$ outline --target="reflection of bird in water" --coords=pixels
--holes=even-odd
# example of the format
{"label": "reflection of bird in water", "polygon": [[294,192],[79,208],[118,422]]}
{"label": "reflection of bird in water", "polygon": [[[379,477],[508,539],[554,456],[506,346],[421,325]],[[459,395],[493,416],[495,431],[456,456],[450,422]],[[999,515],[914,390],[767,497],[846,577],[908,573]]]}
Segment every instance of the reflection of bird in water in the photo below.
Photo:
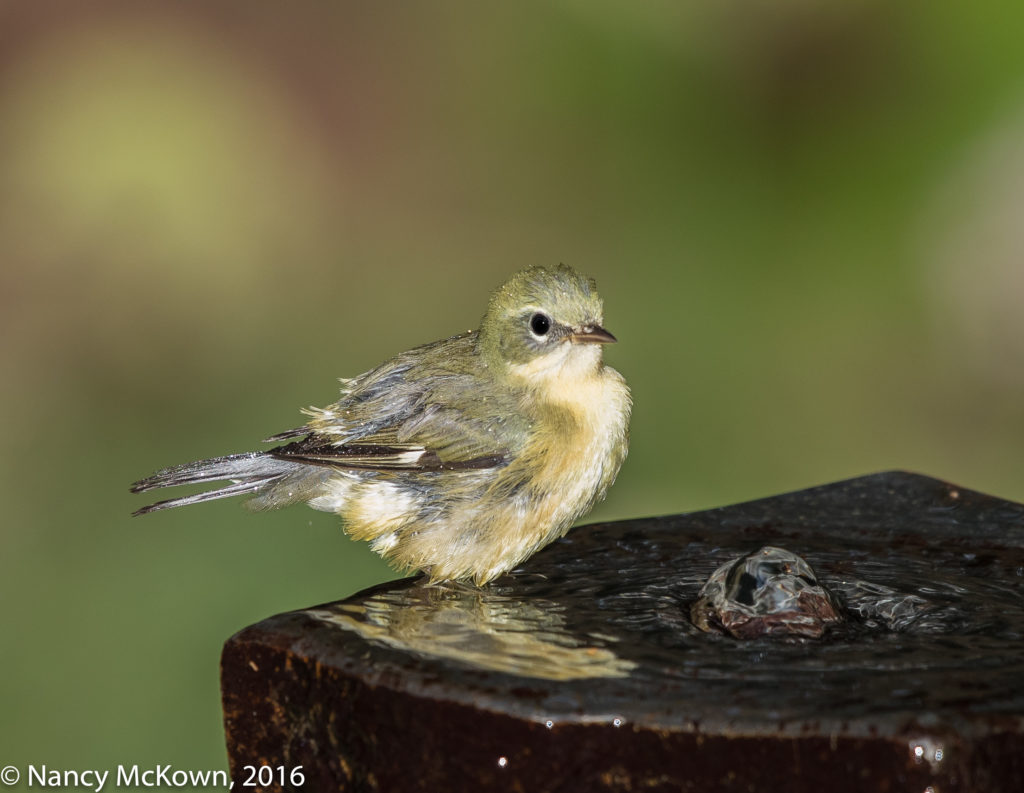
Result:
{"label": "reflection of bird in water", "polygon": [[525,601],[474,588],[448,584],[439,586],[417,587],[371,595],[359,604],[340,604],[304,612],[319,619],[358,633],[363,638],[409,652],[454,660],[495,671],[523,676],[554,680],[627,676],[636,664],[618,657],[608,647],[586,644],[565,629],[561,606],[544,600]]}

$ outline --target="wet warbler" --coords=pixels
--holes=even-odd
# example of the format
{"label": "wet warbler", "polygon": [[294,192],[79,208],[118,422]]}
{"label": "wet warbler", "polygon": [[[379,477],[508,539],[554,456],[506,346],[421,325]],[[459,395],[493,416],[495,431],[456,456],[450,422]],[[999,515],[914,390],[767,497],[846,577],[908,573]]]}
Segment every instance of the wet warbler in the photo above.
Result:
{"label": "wet warbler", "polygon": [[631,397],[622,375],[603,363],[603,345],[617,340],[603,326],[602,304],[594,282],[564,265],[553,268],[531,267],[515,274],[493,294],[479,329],[409,350],[354,378],[342,380],[341,398],[330,406],[302,411],[310,418],[303,426],[265,439],[282,444],[270,450],[219,457],[164,469],[132,485],[135,493],[176,485],[221,481],[230,483],[209,491],[160,502],[138,510],[138,514],[235,495],[249,495],[247,506],[260,511],[302,501],[316,509],[339,514],[352,538],[370,541],[372,548],[399,568],[424,570],[433,581],[470,578],[480,585],[507,571],[559,536],[606,494],[627,453]]}

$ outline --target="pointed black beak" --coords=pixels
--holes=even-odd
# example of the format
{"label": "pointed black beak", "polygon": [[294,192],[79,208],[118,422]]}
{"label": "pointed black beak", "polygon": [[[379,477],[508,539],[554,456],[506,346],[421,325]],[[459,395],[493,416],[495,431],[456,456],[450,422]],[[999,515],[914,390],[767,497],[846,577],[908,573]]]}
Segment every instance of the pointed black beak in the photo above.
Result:
{"label": "pointed black beak", "polygon": [[600,326],[596,325],[588,325],[573,331],[569,336],[570,341],[574,343],[588,343],[605,344],[618,342],[616,337]]}

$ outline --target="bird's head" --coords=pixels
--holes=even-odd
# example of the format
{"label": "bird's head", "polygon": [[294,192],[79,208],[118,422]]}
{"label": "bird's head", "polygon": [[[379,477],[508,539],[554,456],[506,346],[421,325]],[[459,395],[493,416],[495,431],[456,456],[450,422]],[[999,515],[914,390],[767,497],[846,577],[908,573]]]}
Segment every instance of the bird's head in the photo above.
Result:
{"label": "bird's head", "polygon": [[603,326],[603,308],[594,280],[583,276],[562,263],[553,268],[534,266],[516,273],[492,295],[488,309],[481,323],[479,340],[481,353],[487,365],[516,378],[539,384],[552,377],[593,374],[602,362],[601,345],[617,341]]}

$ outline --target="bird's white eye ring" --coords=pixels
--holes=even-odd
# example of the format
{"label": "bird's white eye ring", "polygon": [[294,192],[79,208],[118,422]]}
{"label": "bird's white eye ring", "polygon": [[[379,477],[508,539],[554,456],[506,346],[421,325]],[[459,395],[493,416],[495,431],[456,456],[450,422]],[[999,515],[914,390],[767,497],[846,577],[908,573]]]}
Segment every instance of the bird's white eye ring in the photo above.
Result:
{"label": "bird's white eye ring", "polygon": [[530,322],[531,331],[538,336],[543,336],[547,334],[551,327],[551,320],[546,314],[538,312],[532,315]]}

